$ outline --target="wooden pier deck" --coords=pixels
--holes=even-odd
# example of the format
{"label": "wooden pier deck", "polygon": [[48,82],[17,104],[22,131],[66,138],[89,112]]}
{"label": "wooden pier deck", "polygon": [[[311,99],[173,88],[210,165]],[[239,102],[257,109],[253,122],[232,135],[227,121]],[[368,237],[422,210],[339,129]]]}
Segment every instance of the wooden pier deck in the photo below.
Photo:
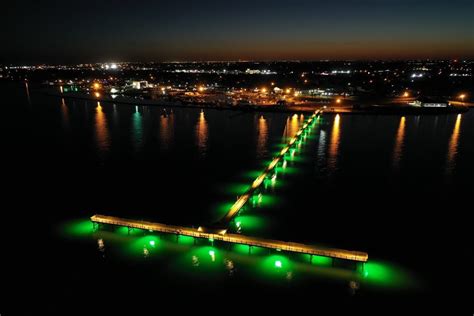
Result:
{"label": "wooden pier deck", "polygon": [[242,208],[249,200],[256,190],[258,189],[265,179],[267,177],[272,173],[278,164],[284,157],[290,149],[307,129],[316,117],[322,113],[322,110],[316,110],[310,117],[303,125],[298,131],[295,135],[270,163],[264,171],[256,178],[252,184],[244,194],[240,196],[225,215],[220,221],[214,225],[217,227],[227,227],[230,222],[238,213]]}
{"label": "wooden pier deck", "polygon": [[333,258],[359,262],[366,262],[368,259],[368,254],[364,252],[352,251],[340,249],[328,248],[320,247],[298,243],[266,239],[235,234],[227,234],[225,228],[221,232],[215,233],[205,232],[200,229],[168,225],[159,223],[135,220],[114,217],[101,215],[93,215],[90,219],[93,223],[120,226],[139,229],[156,232],[160,232],[174,234],[199,238],[217,240],[230,243],[261,247],[283,251],[328,257]]}

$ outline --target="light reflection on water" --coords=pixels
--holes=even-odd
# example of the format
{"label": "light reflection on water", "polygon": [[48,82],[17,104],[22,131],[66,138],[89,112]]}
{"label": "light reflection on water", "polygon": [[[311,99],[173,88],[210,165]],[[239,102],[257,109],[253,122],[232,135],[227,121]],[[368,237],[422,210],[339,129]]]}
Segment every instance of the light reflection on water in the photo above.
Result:
{"label": "light reflection on water", "polygon": [[[392,162],[391,167],[395,169],[403,169],[406,160],[416,159],[416,152],[413,145],[413,136],[420,137],[428,137],[418,131],[425,121],[424,116],[422,124],[417,117],[411,127],[412,118],[407,125],[404,117],[391,117],[392,127],[373,131],[374,136],[378,133],[383,134],[386,147],[385,154],[388,161]],[[336,115],[325,131],[324,127],[318,130],[318,144],[313,150],[318,152],[317,159],[321,169],[326,167],[333,172],[344,167],[340,159],[343,152],[349,152],[353,149],[345,137],[354,131],[348,125],[345,117],[342,125],[340,117]],[[204,156],[208,149],[208,140],[209,126],[213,126],[213,117],[203,110],[199,114],[195,112],[190,115],[194,132],[184,131],[190,135],[190,143],[195,143],[195,150]],[[461,116],[458,115],[448,139],[438,141],[439,145],[448,148],[442,153],[447,173],[451,174],[457,166],[458,154],[461,145]],[[99,102],[96,107],[94,125],[96,142],[100,151],[107,151],[110,146],[110,133],[108,127],[108,119],[115,126],[119,110],[115,109],[112,117]],[[214,256],[194,254],[187,258],[187,264],[193,266],[206,267],[206,260],[217,264],[228,273],[232,265],[232,274],[240,269],[242,264],[239,258],[235,259],[232,254],[221,255],[220,251],[216,251]],[[178,129],[178,124],[172,111],[165,111],[159,118],[159,143],[166,148],[174,144],[179,139],[174,137]],[[268,123],[273,122],[263,115],[258,118],[258,123],[253,125],[257,145],[256,156],[260,157],[261,153],[274,145],[269,140],[273,128],[269,130]],[[131,140],[136,149],[144,145],[146,131],[142,126],[148,118],[138,111],[127,114],[127,121],[131,123]],[[265,214],[258,213],[255,215],[250,213],[243,216],[243,230],[251,230],[253,225],[256,231],[266,224],[264,218]],[[304,271],[311,270],[312,265],[302,264],[305,268],[269,270],[285,280],[292,282]],[[288,117],[286,117],[283,133],[285,140],[296,133],[301,123],[301,116],[296,115]],[[369,273],[369,280],[360,282],[377,282],[372,279],[387,276],[393,280],[393,275],[380,266],[373,265],[371,269],[379,272]],[[144,249],[148,250],[147,259],[153,258],[154,253],[159,252],[159,242],[156,248],[140,242],[140,256],[145,256]],[[63,99],[61,105],[62,120],[64,128],[74,115],[73,111],[69,111]],[[301,167],[296,159],[288,161],[292,164],[286,170],[297,170]],[[180,238],[176,244],[193,247],[193,241]],[[323,275],[338,275],[337,269],[329,268]],[[425,120],[434,120],[436,129],[438,118],[429,117]],[[353,280],[353,276],[346,276],[345,281]],[[251,215],[256,217],[254,221],[248,221]],[[255,267],[256,262],[252,261],[248,266]],[[280,128],[278,138],[283,134]],[[265,260],[257,257],[251,260]],[[281,259],[282,267],[287,267]],[[107,241],[107,252],[110,247]],[[296,158],[301,158],[297,152]],[[276,183],[281,183],[279,177]],[[293,265],[300,267],[299,263]],[[370,117],[365,119],[372,121]],[[399,163],[403,158],[403,164]],[[396,122],[398,127],[394,128]],[[278,203],[269,203],[273,205]]]}
{"label": "light reflection on water", "polygon": [[143,120],[142,115],[139,111],[138,107],[137,106],[134,115],[133,113],[132,120],[132,124],[133,128],[132,135],[132,141],[135,147],[135,150],[139,150],[143,145]]}
{"label": "light reflection on water", "polygon": [[201,156],[205,156],[207,151],[208,137],[208,125],[205,117],[205,113],[204,110],[201,110],[196,127],[196,133],[197,147],[199,152]]}
{"label": "light reflection on water", "polygon": [[175,125],[174,127],[174,113],[171,111],[169,114],[165,109],[165,112],[160,115],[160,116],[159,139],[163,149],[165,150],[169,149],[173,141]]}
{"label": "light reflection on water", "polygon": [[328,169],[330,173],[331,173],[335,172],[337,168],[338,152],[340,144],[340,116],[341,115],[337,114],[334,119],[329,146],[328,161]]}
{"label": "light reflection on water", "polygon": [[455,167],[455,159],[458,152],[458,146],[460,134],[461,120],[462,115],[458,114],[456,118],[456,120],[451,137],[449,143],[447,159],[447,165],[446,172],[449,176],[450,175],[452,174]]}
{"label": "light reflection on water", "polygon": [[[67,238],[78,238],[91,241],[90,247],[97,249],[97,255],[102,259],[110,255],[120,262],[132,261],[145,263],[150,261],[160,262],[164,260],[171,261],[169,275],[180,275],[185,274],[191,278],[199,278],[203,276],[217,278],[235,277],[257,279],[273,282],[296,282],[300,284],[318,282],[318,280],[327,280],[337,282],[344,281],[346,285],[356,281],[362,288],[389,289],[417,289],[420,285],[417,280],[407,271],[391,263],[372,260],[355,270],[334,266],[321,259],[315,258],[310,262],[307,255],[291,254],[260,249],[256,247],[250,252],[248,246],[236,245],[245,248],[241,250],[227,244],[211,245],[208,240],[191,238],[191,242],[181,243],[173,236],[164,234],[160,237],[143,231],[137,235],[125,235],[107,230],[93,231],[91,223],[87,220],[66,223],[62,229],[62,234]],[[148,269],[148,267],[138,265],[137,269]]]}
{"label": "light reflection on water", "polygon": [[95,118],[96,134],[97,146],[100,152],[105,153],[108,151],[110,146],[109,133],[107,125],[107,119],[100,102],[97,102],[96,113]]}
{"label": "light reflection on water", "polygon": [[69,111],[64,99],[65,98],[61,98],[61,111],[62,125],[64,129],[69,129]]}
{"label": "light reflection on water", "polygon": [[[321,170],[327,169],[329,178],[339,167],[339,161],[341,153],[341,140],[345,132],[341,122],[341,117],[337,114],[329,126],[329,131],[322,127],[318,132],[317,160]],[[428,136],[419,132],[422,127],[421,118],[418,116],[413,119],[412,133],[409,133],[406,117],[399,117],[398,127],[392,136],[395,140],[391,156],[393,172],[399,172],[401,160],[411,158],[406,147],[411,138],[416,140]],[[110,119],[114,129],[122,128],[118,121],[120,120],[119,112],[117,105],[113,104],[113,110],[108,113],[100,102],[96,102],[94,123],[96,147],[101,156],[109,151],[111,146]],[[165,109],[158,109],[159,115],[159,123],[157,128],[160,147],[164,150],[168,150],[175,142],[176,123],[173,110]],[[457,115],[449,140],[446,152],[446,162],[445,171],[446,175],[452,174],[456,168],[456,162],[460,144],[462,115]],[[256,160],[273,154],[268,149],[275,144],[269,142],[271,134],[268,126],[269,120],[263,115],[259,115],[255,128],[256,136]],[[138,107],[136,107],[131,117],[131,141],[136,151],[144,147],[146,137],[144,127],[146,118]],[[195,127],[195,136],[196,148],[201,156],[205,156],[208,150],[209,126],[205,111],[200,111]],[[77,119],[77,110],[68,106],[68,101],[61,97],[60,104],[61,123],[64,130],[70,129],[72,121]],[[296,115],[287,116],[282,134],[284,138],[282,144],[295,135],[301,124],[301,115]],[[432,125],[435,133],[431,134],[431,138],[439,138],[439,133],[436,133],[437,128],[444,128],[438,124],[439,116],[423,119],[428,121],[432,119]],[[84,108],[84,115],[88,116],[88,109]]]}
{"label": "light reflection on water", "polygon": [[258,120],[258,125],[257,134],[258,132],[257,141],[257,158],[261,158],[266,157],[267,152],[268,130],[268,125],[267,121],[263,115],[262,114]]}
{"label": "light reflection on water", "polygon": [[393,165],[395,169],[399,168],[400,161],[402,156],[404,139],[405,135],[405,122],[406,120],[404,116],[400,118],[400,121],[398,129],[396,136],[396,138],[393,156]]}
{"label": "light reflection on water", "polygon": [[289,139],[295,136],[295,134],[299,131],[300,121],[298,120],[298,116],[299,115],[295,114],[290,117],[288,117],[286,123],[285,128],[283,134],[284,135],[283,139],[283,143],[286,143],[288,139]]}

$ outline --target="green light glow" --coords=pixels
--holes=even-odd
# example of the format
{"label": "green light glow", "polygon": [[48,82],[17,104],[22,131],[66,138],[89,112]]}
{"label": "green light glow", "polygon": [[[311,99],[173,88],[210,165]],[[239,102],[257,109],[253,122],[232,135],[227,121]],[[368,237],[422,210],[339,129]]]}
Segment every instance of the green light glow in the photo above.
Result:
{"label": "green light glow", "polygon": [[143,235],[144,233],[144,231],[140,229],[132,229],[129,231],[128,227],[122,226],[118,227],[117,227],[115,231],[119,234],[122,235],[128,235],[132,236]]}
{"label": "green light glow", "polygon": [[[256,255],[265,254],[268,250],[264,248],[258,247],[255,246],[251,247],[247,245],[237,244],[233,244],[232,247],[232,251],[239,254],[249,255]],[[249,250],[250,248],[250,252]]]}
{"label": "green light glow", "polygon": [[193,245],[194,243],[194,238],[190,236],[186,236],[180,235],[178,237],[178,244],[185,245]]}
{"label": "green light glow", "polygon": [[199,261],[199,266],[204,268],[209,271],[213,271],[223,268],[221,264],[223,259],[221,254],[216,248],[209,246],[202,247],[193,247],[188,251],[186,253],[182,258],[186,265],[192,264],[193,261]]}
{"label": "green light glow", "polygon": [[389,287],[393,288],[410,287],[415,287],[418,285],[416,280],[412,277],[407,272],[393,264],[388,263],[384,262],[379,262],[371,260],[371,261],[365,263],[361,275],[364,281],[378,286]]}
{"label": "green light glow", "polygon": [[88,219],[79,219],[81,220],[76,220],[65,223],[63,227],[63,232],[70,236],[78,237],[81,236],[88,236],[93,234],[94,232],[94,227],[92,222]]}
{"label": "green light glow", "polygon": [[252,171],[244,172],[243,175],[246,180],[250,180],[252,181],[258,177],[262,172],[262,170],[254,170]]}
{"label": "green light glow", "polygon": [[285,273],[290,271],[293,269],[293,265],[289,259],[283,255],[279,254],[277,255],[273,255],[267,256],[261,261],[260,268],[263,274],[271,277],[272,276],[281,277],[281,273]]}
{"label": "green light glow", "polygon": [[260,216],[253,215],[249,215],[245,214],[247,215],[239,215],[239,216],[235,218],[236,223],[236,227],[240,227],[247,232],[250,231],[257,231],[265,227],[265,219]]}
{"label": "green light glow", "polygon": [[264,194],[266,195],[262,195],[262,197],[260,201],[259,200],[259,205],[262,207],[272,207],[276,205],[277,205],[280,200],[277,196],[268,194]]}
{"label": "green light glow", "polygon": [[137,238],[133,237],[133,241],[130,244],[130,250],[132,255],[137,256],[143,256],[144,250],[145,249],[147,249],[148,253],[151,254],[163,247],[158,247],[159,243],[159,238],[156,236],[150,235],[146,235],[148,236],[139,237]]}
{"label": "green light glow", "polygon": [[[216,217],[212,219],[217,220],[221,218],[227,213],[232,206],[233,206],[234,202],[227,202],[225,203],[220,203],[213,207],[213,216]],[[243,192],[239,193],[241,194],[245,193]]]}
{"label": "green light glow", "polygon": [[223,186],[221,190],[223,193],[228,194],[234,196],[240,195],[244,193],[249,187],[250,186],[249,183],[235,183],[225,186]]}
{"label": "green light glow", "polygon": [[331,266],[333,261],[333,259],[329,257],[320,256],[314,255],[311,260],[312,264],[314,264],[320,266]]}

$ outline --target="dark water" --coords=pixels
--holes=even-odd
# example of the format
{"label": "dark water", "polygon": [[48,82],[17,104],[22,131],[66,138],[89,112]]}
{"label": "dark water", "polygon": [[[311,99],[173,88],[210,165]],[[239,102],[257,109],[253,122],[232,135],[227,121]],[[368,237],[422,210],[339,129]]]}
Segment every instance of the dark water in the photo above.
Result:
{"label": "dark water", "polygon": [[[11,298],[25,300],[32,304],[7,306],[14,311],[60,312],[71,306],[86,311],[99,303],[102,309],[116,310],[118,302],[129,308],[148,309],[162,305],[197,310],[245,305],[248,300],[264,305],[267,311],[282,304],[296,304],[294,310],[318,304],[342,303],[357,307],[387,304],[419,303],[428,309],[457,302],[457,307],[470,307],[473,258],[471,209],[474,169],[474,114],[431,116],[324,116],[272,183],[268,183],[261,197],[252,202],[230,227],[244,234],[366,251],[370,257],[366,274],[335,266],[322,257],[309,264],[307,257],[255,249],[249,256],[248,247],[216,245],[183,237],[161,236],[134,231],[130,237],[121,229],[93,232],[87,218],[96,213],[191,226],[210,223],[219,219],[304,121],[304,116],[284,113],[244,113],[229,111],[149,107],[106,104],[77,100],[63,100],[38,94],[22,85],[4,84],[0,87],[2,98],[2,157],[4,190],[4,242],[13,266],[4,270],[17,276],[8,286]],[[105,252],[98,251],[98,239],[105,243]]]}

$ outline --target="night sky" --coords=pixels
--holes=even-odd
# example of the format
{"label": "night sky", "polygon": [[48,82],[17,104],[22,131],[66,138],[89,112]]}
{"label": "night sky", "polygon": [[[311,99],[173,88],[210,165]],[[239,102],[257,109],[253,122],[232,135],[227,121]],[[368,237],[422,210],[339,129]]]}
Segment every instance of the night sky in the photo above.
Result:
{"label": "night sky", "polygon": [[349,59],[466,58],[474,58],[474,1],[460,0],[410,0],[291,0],[216,1],[210,0],[136,1],[25,1],[10,1],[2,10],[0,22],[2,46],[0,52],[0,62],[17,63],[53,63],[76,62],[129,61],[237,60],[290,60]]}

